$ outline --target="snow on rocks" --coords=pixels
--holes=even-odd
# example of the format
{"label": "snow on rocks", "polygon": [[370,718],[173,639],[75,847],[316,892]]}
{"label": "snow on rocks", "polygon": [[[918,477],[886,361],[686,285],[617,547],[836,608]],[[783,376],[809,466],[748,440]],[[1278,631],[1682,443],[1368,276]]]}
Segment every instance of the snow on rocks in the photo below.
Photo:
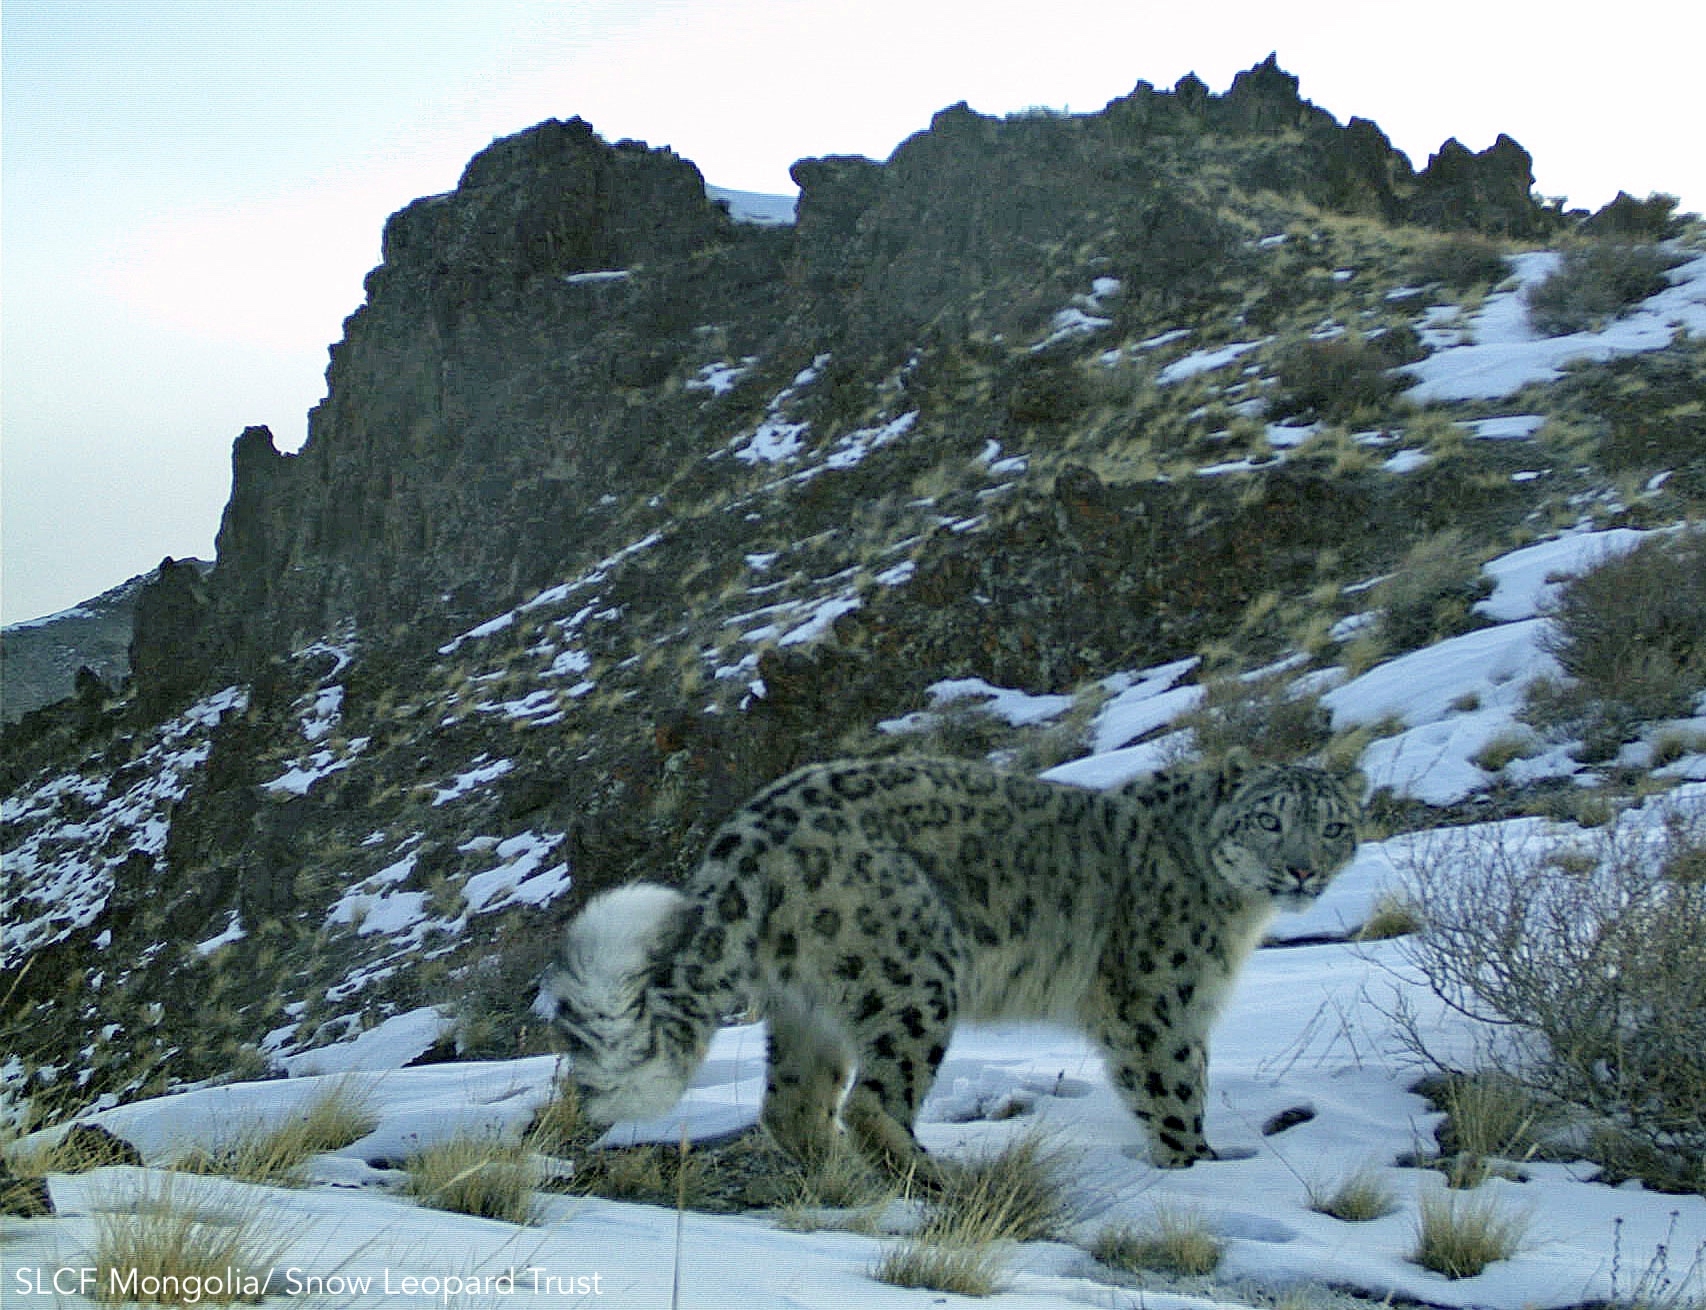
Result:
{"label": "snow on rocks", "polygon": [[1103,316],[1103,300],[1119,297],[1123,288],[1120,279],[1112,277],[1094,278],[1091,293],[1074,297],[1075,303],[1057,312],[1051,320],[1051,331],[1047,336],[1030,347],[1031,353],[1041,352],[1061,342],[1094,334],[1112,326],[1113,319]]}
{"label": "snow on rocks", "polygon": [[832,357],[826,353],[816,356],[811,365],[800,371],[788,386],[776,394],[768,404],[766,416],[754,431],[736,437],[729,447],[737,459],[750,464],[786,462],[793,459],[804,448],[804,435],[811,425],[807,421],[793,422],[786,417],[786,406],[805,388],[817,380]]}
{"label": "snow on rocks", "polygon": [[165,849],[173,805],[187,793],[192,779],[211,753],[210,733],[226,714],[247,708],[249,690],[234,685],[196,703],[157,729],[151,745],[122,771],[107,775],[65,774],[6,799],[0,819],[25,835],[7,854],[5,872],[6,914],[0,928],[0,967],[15,968],[26,957],[92,924],[105,908],[114,886],[114,869],[136,855],[157,861]]}
{"label": "snow on rocks", "polygon": [[919,416],[919,411],[913,410],[876,427],[855,430],[839,437],[823,460],[822,469],[846,469],[855,466],[871,453],[900,439],[911,431]]}
{"label": "snow on rocks", "polygon": [[878,730],[891,735],[928,731],[941,724],[944,708],[958,704],[976,704],[976,708],[1016,727],[1034,726],[1057,718],[1071,709],[1073,698],[1066,695],[1037,695],[995,686],[980,678],[940,680],[926,688],[935,710],[917,712],[877,723]]}
{"label": "snow on rocks", "polygon": [[1466,421],[1459,425],[1471,433],[1474,437],[1485,440],[1523,440],[1533,437],[1546,421],[1544,415],[1525,414],[1502,416]]}
{"label": "snow on rocks", "polygon": [[1517,285],[1490,296],[1462,333],[1443,336],[1441,325],[1456,313],[1443,307],[1431,308],[1420,332],[1425,343],[1444,346],[1426,359],[1401,367],[1416,383],[1404,394],[1415,403],[1502,398],[1532,384],[1558,381],[1565,365],[1578,361],[1604,361],[1619,355],[1664,349],[1679,331],[1691,336],[1706,336],[1706,254],[1697,255],[1668,273],[1671,285],[1602,329],[1542,338],[1529,323],[1524,292],[1557,270],[1563,257],[1556,252],[1538,250],[1510,258]]}
{"label": "snow on rocks", "polygon": [[[305,796],[316,782],[331,774],[348,768],[369,743],[369,737],[358,737],[344,741],[331,740],[328,745],[292,760],[281,775],[263,784],[263,789],[274,794]],[[336,684],[322,687],[299,698],[295,707],[299,712],[302,737],[309,743],[318,743],[330,739],[342,717],[344,687]],[[330,677],[349,663],[347,653],[336,651],[341,658]],[[327,648],[318,644],[301,654],[310,654]]]}
{"label": "snow on rocks", "polygon": [[[1551,621],[1543,616],[1562,583],[1611,555],[1631,549],[1650,534],[1629,528],[1569,534],[1509,553],[1483,566],[1496,585],[1491,595],[1476,604],[1476,612],[1497,624],[1398,656],[1323,694],[1322,704],[1331,711],[1335,729],[1396,721],[1403,730],[1371,743],[1360,762],[1371,792],[1382,788],[1435,805],[1451,804],[1493,783],[1493,775],[1474,761],[1496,739],[1522,732],[1519,715],[1528,686],[1541,676],[1559,676],[1562,670],[1546,648]],[[1515,782],[1579,774],[1583,767],[1570,756],[1568,742],[1544,747],[1536,736],[1531,753],[1507,763],[1501,776]]]}
{"label": "snow on rocks", "polygon": [[546,866],[547,858],[565,841],[564,833],[541,834],[529,830],[501,841],[478,837],[458,848],[464,850],[491,849],[499,863],[491,869],[469,876],[463,884],[463,899],[471,913],[487,913],[518,904],[545,905],[567,890],[570,884],[569,867],[565,861]]}
{"label": "snow on rocks", "polygon": [[1472,760],[1513,722],[1527,685],[1542,674],[1559,672],[1556,662],[1541,645],[1547,620],[1527,619],[1465,634],[1395,658],[1324,694],[1321,702],[1332,712],[1335,729],[1396,719],[1406,726],[1400,733],[1373,742],[1364,752],[1361,766],[1371,792],[1383,788],[1437,805],[1452,803],[1489,784],[1492,777]]}
{"label": "snow on rocks", "polygon": [[1230,365],[1243,355],[1269,343],[1274,338],[1265,337],[1254,341],[1233,343],[1216,348],[1194,352],[1170,363],[1161,369],[1156,379],[1157,385],[1166,386]]}
{"label": "snow on rocks", "polygon": [[[438,654],[446,657],[454,655],[467,643],[479,641],[510,629],[523,617],[536,611],[556,607],[583,590],[603,584],[612,572],[633,557],[649,549],[664,539],[662,531],[653,531],[599,561],[574,579],[546,588],[518,606],[479,624],[437,648]],[[574,628],[593,612],[586,607],[577,615],[563,621]]]}
{"label": "snow on rocks", "polygon": [[1204,690],[1198,685],[1176,686],[1180,680],[1199,666],[1201,658],[1193,656],[1134,673],[1116,675],[1104,680],[1104,685],[1113,695],[1097,714],[1092,731],[1092,755],[1103,755],[1145,735],[1200,705]]}
{"label": "snow on rocks", "polygon": [[683,384],[686,390],[705,390],[718,397],[728,394],[752,369],[758,362],[758,356],[745,356],[736,365],[725,361],[719,361],[703,366],[694,377]]}
{"label": "snow on rocks", "polygon": [[1487,563],[1482,570],[1496,582],[1493,594],[1475,605],[1476,612],[1499,621],[1523,619],[1543,613],[1565,580],[1577,576],[1608,558],[1634,549],[1649,533],[1632,529],[1610,529],[1601,531],[1569,534],[1514,551]]}
{"label": "snow on rocks", "polygon": [[431,805],[438,807],[459,799],[467,794],[504,776],[514,768],[513,761],[506,759],[491,760],[487,754],[482,754],[471,761],[471,766],[444,786],[434,786],[430,788],[435,793]]}

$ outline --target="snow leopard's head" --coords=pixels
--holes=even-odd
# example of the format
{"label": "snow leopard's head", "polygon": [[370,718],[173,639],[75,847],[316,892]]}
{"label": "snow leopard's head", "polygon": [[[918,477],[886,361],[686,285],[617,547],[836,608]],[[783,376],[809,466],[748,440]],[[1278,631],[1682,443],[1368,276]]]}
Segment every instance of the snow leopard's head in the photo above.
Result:
{"label": "snow leopard's head", "polygon": [[1282,910],[1306,909],[1350,860],[1356,849],[1359,808],[1339,780],[1324,770],[1304,765],[1252,764],[1237,759],[1222,769],[1219,801],[1212,812],[1208,832],[1214,865],[1225,877],[1250,894],[1266,894]]}

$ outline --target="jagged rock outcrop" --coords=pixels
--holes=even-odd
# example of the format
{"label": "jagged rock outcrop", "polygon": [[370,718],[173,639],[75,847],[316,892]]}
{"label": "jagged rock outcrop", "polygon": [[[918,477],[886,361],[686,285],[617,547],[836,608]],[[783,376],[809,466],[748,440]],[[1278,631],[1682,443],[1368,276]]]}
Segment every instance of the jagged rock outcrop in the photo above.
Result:
{"label": "jagged rock outcrop", "polygon": [[1476,231],[1522,238],[1537,237],[1552,227],[1548,214],[1534,203],[1532,157],[1513,138],[1501,133],[1492,146],[1476,154],[1453,138],[1445,142],[1416,180],[1415,192],[1404,209],[1404,215],[1417,224],[1451,230]]}
{"label": "jagged rock outcrop", "polygon": [[1450,142],[1419,177],[1374,124],[1356,118],[1343,128],[1269,57],[1217,97],[1189,77],[1168,93],[1143,83],[1098,114],[985,118],[958,104],[880,163],[846,156],[800,161],[798,227],[768,230],[734,224],[706,195],[692,163],[635,142],[604,143],[584,121],[551,122],[496,143],[471,161],[454,193],[419,200],[391,218],[364,306],[348,320],[302,452],[282,456],[261,428],[239,437],[211,597],[219,654],[248,665],[350,618],[369,631],[405,624],[442,632],[555,574],[644,520],[634,496],[668,482],[690,452],[728,438],[751,413],[737,403],[708,409],[682,385],[714,357],[787,359],[793,369],[830,352],[832,386],[870,380],[918,342],[1032,331],[1077,287],[1042,252],[1100,242],[1132,306],[1183,303],[1213,291],[1237,256],[1237,234],[1214,212],[1218,194],[1198,176],[1205,151],[1229,163],[1230,184],[1299,194],[1326,206],[1433,224],[1529,235],[1544,221],[1529,192],[1528,155],[1507,138],[1477,156]]}
{"label": "jagged rock outcrop", "polygon": [[368,277],[368,302],[349,319],[328,371],[329,396],[311,415],[309,441],[295,457],[278,454],[264,428],[245,431],[233,454],[233,494],[221,526],[214,603],[237,651],[275,651],[346,617],[382,630],[399,623],[444,623],[537,580],[607,532],[612,515],[598,503],[628,487],[657,485],[682,452],[668,396],[636,406],[635,393],[654,392],[705,325],[753,315],[753,288],[780,278],[780,241],[757,229],[738,229],[707,197],[697,168],[669,153],[626,142],[608,146],[581,120],[549,123],[495,144],[472,161],[454,193],[416,201],[386,224],[383,263]]}

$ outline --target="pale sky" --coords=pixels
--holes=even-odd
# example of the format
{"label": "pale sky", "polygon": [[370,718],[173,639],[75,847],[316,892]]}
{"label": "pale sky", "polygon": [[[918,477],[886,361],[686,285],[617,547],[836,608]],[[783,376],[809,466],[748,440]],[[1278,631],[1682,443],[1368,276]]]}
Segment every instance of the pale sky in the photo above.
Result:
{"label": "pale sky", "polygon": [[1144,79],[1163,89],[1193,70],[1216,92],[1275,49],[1303,95],[1339,118],[1373,117],[1417,167],[1450,135],[1479,151],[1506,131],[1534,154],[1538,191],[1596,208],[1619,190],[1680,194],[1685,209],[1706,210],[1699,81],[1706,17],[1677,0],[1629,0],[1586,21],[1579,9],[1495,0],[1377,8],[1362,0],[1188,5],[1127,0],[468,0],[7,0],[0,9],[3,124],[2,618],[9,623],[73,605],[172,555],[208,557],[229,485],[229,445],[246,424],[266,423],[287,450],[303,442],[307,410],[323,396],[326,351],[360,301],[385,217],[417,196],[451,190],[468,158],[491,141],[550,117],[583,116],[605,137],[672,146],[720,187],[783,193],[795,158],[841,152],[881,157],[958,100],[993,115],[1039,105],[1090,113]]}

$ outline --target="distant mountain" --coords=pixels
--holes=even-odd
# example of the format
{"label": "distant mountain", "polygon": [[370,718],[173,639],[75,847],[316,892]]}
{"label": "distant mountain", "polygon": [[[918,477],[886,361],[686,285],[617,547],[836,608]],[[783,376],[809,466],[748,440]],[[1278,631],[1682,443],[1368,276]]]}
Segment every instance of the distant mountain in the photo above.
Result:
{"label": "distant mountain", "polygon": [[736,221],[765,225],[792,225],[797,219],[797,196],[748,192],[707,185],[706,192],[713,201],[727,204],[730,216]]}
{"label": "distant mountain", "polygon": [[[0,629],[0,718],[10,724],[24,714],[73,695],[78,670],[86,668],[102,682],[116,688],[130,674],[129,653],[137,598],[143,588],[158,578],[159,569],[135,577],[69,609]],[[205,573],[213,568],[211,562],[188,561]]]}

